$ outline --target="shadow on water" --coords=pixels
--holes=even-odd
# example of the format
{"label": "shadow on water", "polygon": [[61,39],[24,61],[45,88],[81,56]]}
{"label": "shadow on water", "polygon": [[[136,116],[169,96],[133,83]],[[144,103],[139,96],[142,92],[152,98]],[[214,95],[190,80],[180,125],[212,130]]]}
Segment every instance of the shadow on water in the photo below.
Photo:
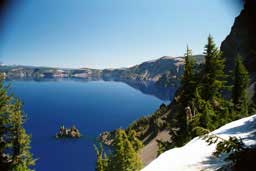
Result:
{"label": "shadow on water", "polygon": [[162,100],[167,101],[171,101],[173,99],[175,92],[177,88],[175,87],[165,87],[158,85],[154,82],[146,81],[131,81],[127,80],[129,81],[121,81],[134,88],[140,91],[144,94],[152,95]]}

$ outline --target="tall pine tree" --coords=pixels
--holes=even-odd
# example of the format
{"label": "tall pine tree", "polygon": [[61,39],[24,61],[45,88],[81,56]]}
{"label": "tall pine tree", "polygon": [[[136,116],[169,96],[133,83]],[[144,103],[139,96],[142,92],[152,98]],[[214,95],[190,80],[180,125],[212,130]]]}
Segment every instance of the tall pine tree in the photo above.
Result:
{"label": "tall pine tree", "polygon": [[192,50],[187,46],[186,52],[185,55],[185,60],[184,71],[183,76],[181,82],[182,85],[184,86],[191,82],[191,79],[192,81],[194,74],[193,76],[194,72],[193,74],[194,71],[193,71],[195,63],[195,61],[192,56]]}
{"label": "tall pine tree", "polygon": [[185,55],[185,60],[184,73],[181,82],[180,89],[176,92],[178,92],[179,96],[178,100],[176,100],[177,103],[175,109],[175,118],[170,119],[171,121],[170,126],[171,124],[172,129],[170,130],[170,134],[172,138],[173,144],[173,146],[181,146],[185,144],[190,137],[188,127],[188,119],[187,114],[185,109],[188,108],[190,109],[190,112],[192,112],[191,109],[193,105],[192,100],[194,96],[196,86],[195,73],[195,61],[192,56],[192,52],[187,45],[187,47]]}
{"label": "tall pine tree", "polygon": [[192,107],[191,105],[192,99],[194,96],[197,82],[196,79],[195,63],[195,59],[193,59],[192,52],[192,50],[187,46],[186,52],[185,54],[185,58],[184,73],[181,82],[181,90],[182,88],[181,98],[180,102],[184,108],[188,106]]}
{"label": "tall pine tree", "polygon": [[21,108],[22,107],[21,102],[13,97],[7,94],[7,89],[4,85],[2,77],[1,76],[0,85],[0,170],[13,171],[30,171],[35,162],[30,151],[30,136],[26,132],[23,126],[25,119],[24,114]]}
{"label": "tall pine tree", "polygon": [[205,53],[204,51],[205,58],[205,63],[204,67],[201,72],[200,76],[200,80],[197,89],[197,95],[193,101],[196,106],[197,113],[198,113],[200,118],[199,126],[210,129],[213,129],[219,126],[219,121],[218,117],[223,117],[218,115],[219,114],[223,113],[222,109],[225,102],[222,96],[223,92],[226,88],[225,84],[226,84],[225,78],[227,77],[224,72],[225,65],[224,60],[221,53],[215,44],[211,35],[209,35],[207,44],[205,46]]}
{"label": "tall pine tree", "polygon": [[249,85],[249,76],[248,72],[245,67],[242,60],[241,56],[238,55],[235,62],[235,66],[233,74],[233,79],[234,85],[232,91],[232,99],[234,104],[235,110],[239,115],[240,116],[247,116],[248,114],[248,98],[247,89]]}
{"label": "tall pine tree", "polygon": [[224,64],[224,60],[221,53],[214,42],[213,37],[209,35],[207,44],[205,46],[205,53],[204,51],[205,59],[205,67],[202,74],[202,90],[201,97],[205,100],[216,100],[216,98],[221,98],[221,91],[224,89],[226,80],[224,81],[227,76],[225,75],[224,70],[225,66]]}

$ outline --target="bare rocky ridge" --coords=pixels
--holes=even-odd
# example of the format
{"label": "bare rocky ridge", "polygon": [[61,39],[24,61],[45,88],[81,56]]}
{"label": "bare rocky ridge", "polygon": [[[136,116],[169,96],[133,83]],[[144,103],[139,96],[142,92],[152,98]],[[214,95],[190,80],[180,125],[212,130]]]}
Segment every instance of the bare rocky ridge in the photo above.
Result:
{"label": "bare rocky ridge", "polygon": [[[167,86],[177,86],[179,82],[179,79],[183,73],[184,57],[173,57],[165,56],[155,60],[144,62],[144,63],[127,68],[113,69],[103,69],[103,70],[87,68],[73,69],[57,68],[45,67],[23,66],[19,66],[13,65],[9,66],[5,65],[0,65],[0,72],[4,74],[7,79],[31,79],[60,78],[74,78],[90,80],[98,80],[102,79],[104,80],[127,81],[131,80],[140,81],[148,81],[157,82],[160,84],[165,84],[167,79],[165,78],[171,78],[171,82],[169,82]],[[199,63],[203,60],[203,55],[195,55],[195,57]]]}

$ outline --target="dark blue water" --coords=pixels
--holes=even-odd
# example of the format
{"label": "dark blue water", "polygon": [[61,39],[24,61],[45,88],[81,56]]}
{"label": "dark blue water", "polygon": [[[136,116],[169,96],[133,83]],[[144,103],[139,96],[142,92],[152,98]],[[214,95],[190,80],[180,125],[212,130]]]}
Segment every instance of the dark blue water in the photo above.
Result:
{"label": "dark blue water", "polygon": [[[123,83],[117,82],[107,82],[101,81],[87,82],[83,82],[68,80],[60,81],[46,81],[42,82],[30,81],[11,81],[11,91],[24,102],[24,110],[28,117],[26,124],[27,132],[32,135],[32,152],[38,160],[35,169],[38,171],[94,171],[96,157],[93,145],[95,143],[93,140],[100,132],[115,129],[121,127],[125,128],[130,123],[141,116],[151,113],[161,105],[164,101],[150,95],[146,95],[135,89]],[[74,123],[84,136],[83,138],[75,140],[70,139],[62,140],[55,139],[54,136],[62,124],[70,128]]]}

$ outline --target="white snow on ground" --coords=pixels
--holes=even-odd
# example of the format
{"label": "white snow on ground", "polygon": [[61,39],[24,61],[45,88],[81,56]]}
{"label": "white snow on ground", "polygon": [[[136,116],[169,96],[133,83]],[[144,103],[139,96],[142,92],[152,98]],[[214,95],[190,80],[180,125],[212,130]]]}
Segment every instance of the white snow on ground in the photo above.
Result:
{"label": "white snow on ground", "polygon": [[[209,146],[205,141],[198,137],[196,137],[184,146],[179,148],[175,148],[165,152],[143,169],[140,171],[197,171],[201,170],[210,171],[215,170],[228,163],[224,160],[227,155],[223,155],[222,157],[215,157],[211,154],[215,151],[216,144],[211,145]],[[229,123],[214,131],[212,133],[216,134],[221,137],[227,139],[231,136],[239,137],[243,139],[243,142],[247,145],[256,145],[256,115],[248,117]]]}

